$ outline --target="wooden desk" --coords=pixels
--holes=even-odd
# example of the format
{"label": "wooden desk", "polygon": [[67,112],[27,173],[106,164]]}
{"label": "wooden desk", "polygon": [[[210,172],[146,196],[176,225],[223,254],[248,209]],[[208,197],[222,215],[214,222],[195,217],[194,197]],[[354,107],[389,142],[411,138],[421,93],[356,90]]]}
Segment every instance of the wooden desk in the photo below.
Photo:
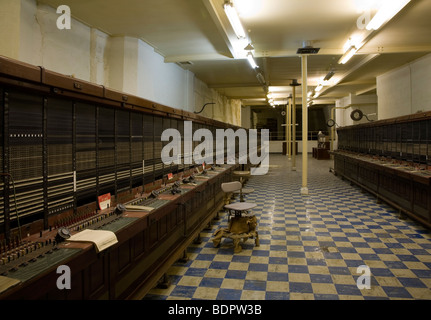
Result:
{"label": "wooden desk", "polygon": [[[124,212],[124,216],[136,218],[134,222],[115,232],[119,243],[98,254],[91,243],[65,242],[60,246],[76,247],[80,250],[68,259],[59,262],[70,267],[71,271],[71,290],[59,290],[55,284],[60,275],[56,273],[57,264],[39,273],[35,273],[28,281],[24,281],[0,294],[0,299],[26,300],[45,299],[77,300],[100,299],[142,299],[150,289],[154,287],[173,263],[182,258],[187,247],[198,237],[200,233],[217,214],[223,206],[223,192],[220,187],[222,182],[231,181],[232,177],[232,171],[238,166],[234,165],[226,165],[223,169],[205,179],[197,178],[195,184],[181,185],[185,193],[173,195],[168,192],[160,193],[159,199],[169,200],[162,206],[149,212]],[[52,230],[52,235],[47,232],[43,234],[43,240],[47,236],[52,237],[56,231]]]}
{"label": "wooden desk", "polygon": [[335,174],[356,184],[392,206],[431,229],[431,170],[418,170],[411,166],[403,165],[361,154],[343,151],[333,152],[334,158],[334,168]]}

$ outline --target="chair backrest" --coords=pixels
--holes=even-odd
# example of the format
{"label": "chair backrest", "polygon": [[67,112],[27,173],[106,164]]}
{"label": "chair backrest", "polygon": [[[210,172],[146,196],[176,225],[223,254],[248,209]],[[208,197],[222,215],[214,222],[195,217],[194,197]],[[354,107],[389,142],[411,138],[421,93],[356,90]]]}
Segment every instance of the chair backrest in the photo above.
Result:
{"label": "chair backrest", "polygon": [[230,182],[222,183],[221,186],[222,189],[225,193],[237,191],[241,189],[242,187],[242,183],[238,181],[232,181],[234,182]]}

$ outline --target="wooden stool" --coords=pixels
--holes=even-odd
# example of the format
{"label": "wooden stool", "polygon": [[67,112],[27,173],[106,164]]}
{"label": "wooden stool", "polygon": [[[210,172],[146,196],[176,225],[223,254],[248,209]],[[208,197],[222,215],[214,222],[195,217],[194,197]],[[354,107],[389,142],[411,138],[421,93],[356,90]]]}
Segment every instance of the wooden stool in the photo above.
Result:
{"label": "wooden stool", "polygon": [[255,191],[254,190],[253,188],[243,188],[246,179],[250,177],[250,171],[234,171],[233,174],[234,177],[239,177],[239,181],[241,182],[241,188],[238,190],[234,191],[235,194],[239,194],[240,196],[240,201],[243,202],[244,202],[244,194],[247,194]]}
{"label": "wooden stool", "polygon": [[231,219],[228,228],[221,228],[216,231],[212,240],[215,247],[219,247],[222,238],[229,238],[233,240],[234,249],[234,253],[238,253],[242,251],[242,248],[240,244],[241,239],[244,244],[249,238],[255,238],[255,245],[258,246],[260,245],[258,233],[256,230],[257,224],[257,218],[253,215],[251,216],[236,216]]}
{"label": "wooden stool", "polygon": [[250,171],[233,171],[233,173],[232,173],[234,177],[239,177],[239,181],[243,184],[250,176]]}
{"label": "wooden stool", "polygon": [[[234,244],[234,253],[242,252],[242,248],[240,245],[240,240],[246,241],[250,238],[255,238],[255,245],[260,246],[258,232],[256,231],[257,223],[257,218],[253,215],[249,214],[249,212],[252,208],[256,207],[256,203],[240,202],[236,202],[225,205],[224,208],[229,211],[228,219],[229,223],[228,228],[219,228],[213,235],[213,243],[215,247],[218,247],[223,237],[232,239]],[[236,181],[222,185],[222,189],[226,191],[232,191],[239,187],[240,182]],[[233,215],[232,219],[229,217]]]}
{"label": "wooden stool", "polygon": [[252,188],[240,188],[242,189],[232,192],[235,194],[239,194],[240,196],[240,202],[244,202],[244,195],[254,192],[254,189]]}

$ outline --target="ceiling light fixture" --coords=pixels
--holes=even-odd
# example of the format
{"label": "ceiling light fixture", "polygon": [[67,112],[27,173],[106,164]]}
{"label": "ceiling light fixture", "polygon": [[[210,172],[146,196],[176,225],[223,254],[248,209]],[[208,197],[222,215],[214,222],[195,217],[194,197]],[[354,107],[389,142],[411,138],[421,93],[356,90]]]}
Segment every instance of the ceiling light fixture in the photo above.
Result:
{"label": "ceiling light fixture", "polygon": [[385,1],[381,8],[380,8],[376,14],[366,27],[367,30],[378,30],[382,25],[390,20],[404,8],[411,0],[393,0],[389,1]]}
{"label": "ceiling light fixture", "polygon": [[323,80],[325,81],[329,81],[335,74],[335,71],[331,70],[325,77]]}
{"label": "ceiling light fixture", "polygon": [[234,6],[231,2],[226,2],[224,5],[224,9],[227,16],[234,31],[238,38],[245,38],[246,36],[245,32],[240,20],[237,12]]}
{"label": "ceiling light fixture", "polygon": [[255,69],[257,68],[257,65],[255,61],[252,53],[250,51],[247,55],[247,58],[252,68]]}
{"label": "ceiling light fixture", "polygon": [[315,89],[316,92],[320,92],[323,88],[323,85],[321,84],[319,84]]}
{"label": "ceiling light fixture", "polygon": [[255,16],[262,10],[263,4],[263,0],[233,0],[233,1],[240,17],[251,17]]}
{"label": "ceiling light fixture", "polygon": [[263,75],[261,74],[263,73],[258,73],[256,76],[259,82],[263,85],[265,84],[265,80]]}
{"label": "ceiling light fixture", "polygon": [[348,62],[353,56],[357,51],[358,50],[355,46],[351,46],[344,54],[340,59],[338,62],[340,64],[344,64]]}

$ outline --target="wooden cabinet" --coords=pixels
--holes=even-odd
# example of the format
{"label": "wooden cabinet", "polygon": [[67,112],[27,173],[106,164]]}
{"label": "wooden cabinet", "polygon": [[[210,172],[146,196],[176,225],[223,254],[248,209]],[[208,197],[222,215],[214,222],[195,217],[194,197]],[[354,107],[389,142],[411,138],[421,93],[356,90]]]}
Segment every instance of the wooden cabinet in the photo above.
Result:
{"label": "wooden cabinet", "polygon": [[346,127],[337,129],[339,139],[338,150],[334,151],[334,165],[335,173],[357,184],[428,227],[431,227],[431,111],[402,117]]}

